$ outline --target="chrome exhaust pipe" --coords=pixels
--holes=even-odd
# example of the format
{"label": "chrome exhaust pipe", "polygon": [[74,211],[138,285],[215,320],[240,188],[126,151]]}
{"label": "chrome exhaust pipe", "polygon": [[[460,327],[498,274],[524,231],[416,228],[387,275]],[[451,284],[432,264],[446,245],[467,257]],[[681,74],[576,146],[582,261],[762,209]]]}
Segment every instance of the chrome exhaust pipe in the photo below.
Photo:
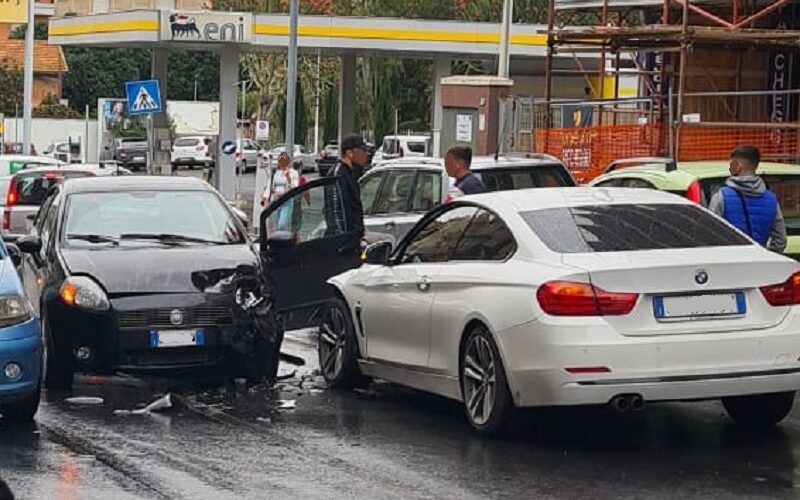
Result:
{"label": "chrome exhaust pipe", "polygon": [[628,396],[622,395],[617,395],[610,400],[609,405],[612,409],[619,413],[623,413],[627,412],[630,408],[630,401]]}
{"label": "chrome exhaust pipe", "polygon": [[638,394],[630,395],[630,409],[633,411],[640,411],[644,410],[645,406],[645,402],[642,396]]}

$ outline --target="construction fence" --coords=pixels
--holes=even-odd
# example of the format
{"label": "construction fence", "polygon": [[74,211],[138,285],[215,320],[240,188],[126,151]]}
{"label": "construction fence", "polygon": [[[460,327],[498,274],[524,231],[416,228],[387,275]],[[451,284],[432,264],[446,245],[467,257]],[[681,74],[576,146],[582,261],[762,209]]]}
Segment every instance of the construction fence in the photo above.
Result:
{"label": "construction fence", "polygon": [[627,99],[600,101],[554,101],[550,103],[528,98],[514,98],[512,104],[505,107],[506,116],[511,116],[512,127],[505,127],[507,149],[512,151],[545,153],[561,158],[579,182],[586,182],[603,173],[612,161],[623,158],[661,156],[681,161],[727,160],[735,146],[751,143],[759,148],[765,161],[800,163],[800,119],[797,115],[800,91],[754,92],[685,94],[681,116],[676,112],[677,100],[673,95],[662,104],[650,98]]}

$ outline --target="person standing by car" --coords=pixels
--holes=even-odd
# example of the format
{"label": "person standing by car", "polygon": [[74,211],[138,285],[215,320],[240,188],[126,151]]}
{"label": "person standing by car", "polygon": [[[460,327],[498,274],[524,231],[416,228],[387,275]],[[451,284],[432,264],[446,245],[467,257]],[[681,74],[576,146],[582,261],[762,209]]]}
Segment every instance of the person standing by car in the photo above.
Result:
{"label": "person standing by car", "polygon": [[368,160],[367,147],[362,137],[357,134],[348,134],[342,140],[339,163],[333,173],[340,178],[342,192],[345,217],[352,225],[353,230],[363,237],[364,231],[363,209],[358,181],[358,173],[366,164]]}
{"label": "person standing by car", "polygon": [[781,208],[774,192],[768,189],[762,178],[757,176],[756,172],[760,159],[760,151],[754,146],[744,145],[738,147],[732,152],[729,171],[731,176],[710,201],[709,210],[724,218],[738,229],[752,238],[756,242],[774,252],[782,253],[787,245],[787,234]]}
{"label": "person standing by car", "polygon": [[[300,182],[298,174],[291,166],[291,160],[288,153],[282,152],[279,156],[277,162],[277,168],[267,185],[262,198],[261,204],[265,208],[282,197],[285,194],[292,189],[299,186]],[[288,230],[291,219],[292,205],[288,204],[281,208],[277,218],[278,224],[277,230]]]}
{"label": "person standing by car", "polygon": [[444,165],[448,176],[456,179],[455,187],[462,193],[466,195],[485,193],[486,189],[482,181],[476,175],[471,172],[472,150],[469,146],[457,146],[450,149],[445,157]]}

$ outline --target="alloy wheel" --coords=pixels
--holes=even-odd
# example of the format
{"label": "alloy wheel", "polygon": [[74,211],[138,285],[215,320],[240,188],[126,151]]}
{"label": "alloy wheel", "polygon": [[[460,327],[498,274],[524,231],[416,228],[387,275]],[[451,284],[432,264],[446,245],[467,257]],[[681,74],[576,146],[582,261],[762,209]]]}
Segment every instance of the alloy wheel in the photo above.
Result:
{"label": "alloy wheel", "polygon": [[327,380],[332,380],[338,377],[342,370],[345,350],[346,336],[346,323],[342,311],[337,308],[331,308],[326,319],[322,324],[320,330],[320,367],[324,375]]}
{"label": "alloy wheel", "polygon": [[475,335],[466,347],[463,370],[463,381],[466,407],[471,419],[478,425],[485,425],[490,419],[495,402],[496,392],[496,364],[492,349],[487,339],[479,335]]}

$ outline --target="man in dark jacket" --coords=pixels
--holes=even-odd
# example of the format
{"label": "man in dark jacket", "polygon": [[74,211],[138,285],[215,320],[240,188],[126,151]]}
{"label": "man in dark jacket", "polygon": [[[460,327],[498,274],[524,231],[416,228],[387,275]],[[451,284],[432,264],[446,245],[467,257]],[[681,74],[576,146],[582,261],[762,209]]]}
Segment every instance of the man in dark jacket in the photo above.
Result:
{"label": "man in dark jacket", "polygon": [[760,152],[755,146],[739,146],[731,154],[730,170],[731,176],[726,183],[712,198],[709,204],[709,210],[724,218],[738,229],[749,236],[758,243],[772,251],[782,253],[787,245],[787,234],[782,212],[775,194],[767,188],[762,178],[756,176],[756,170],[760,161]]}
{"label": "man in dark jacket", "polygon": [[368,162],[367,146],[361,136],[357,134],[348,134],[343,138],[340,150],[340,158],[339,163],[333,173],[341,179],[341,184],[345,216],[349,228],[358,232],[360,236],[364,235],[363,207],[361,201],[358,180],[358,173]]}

